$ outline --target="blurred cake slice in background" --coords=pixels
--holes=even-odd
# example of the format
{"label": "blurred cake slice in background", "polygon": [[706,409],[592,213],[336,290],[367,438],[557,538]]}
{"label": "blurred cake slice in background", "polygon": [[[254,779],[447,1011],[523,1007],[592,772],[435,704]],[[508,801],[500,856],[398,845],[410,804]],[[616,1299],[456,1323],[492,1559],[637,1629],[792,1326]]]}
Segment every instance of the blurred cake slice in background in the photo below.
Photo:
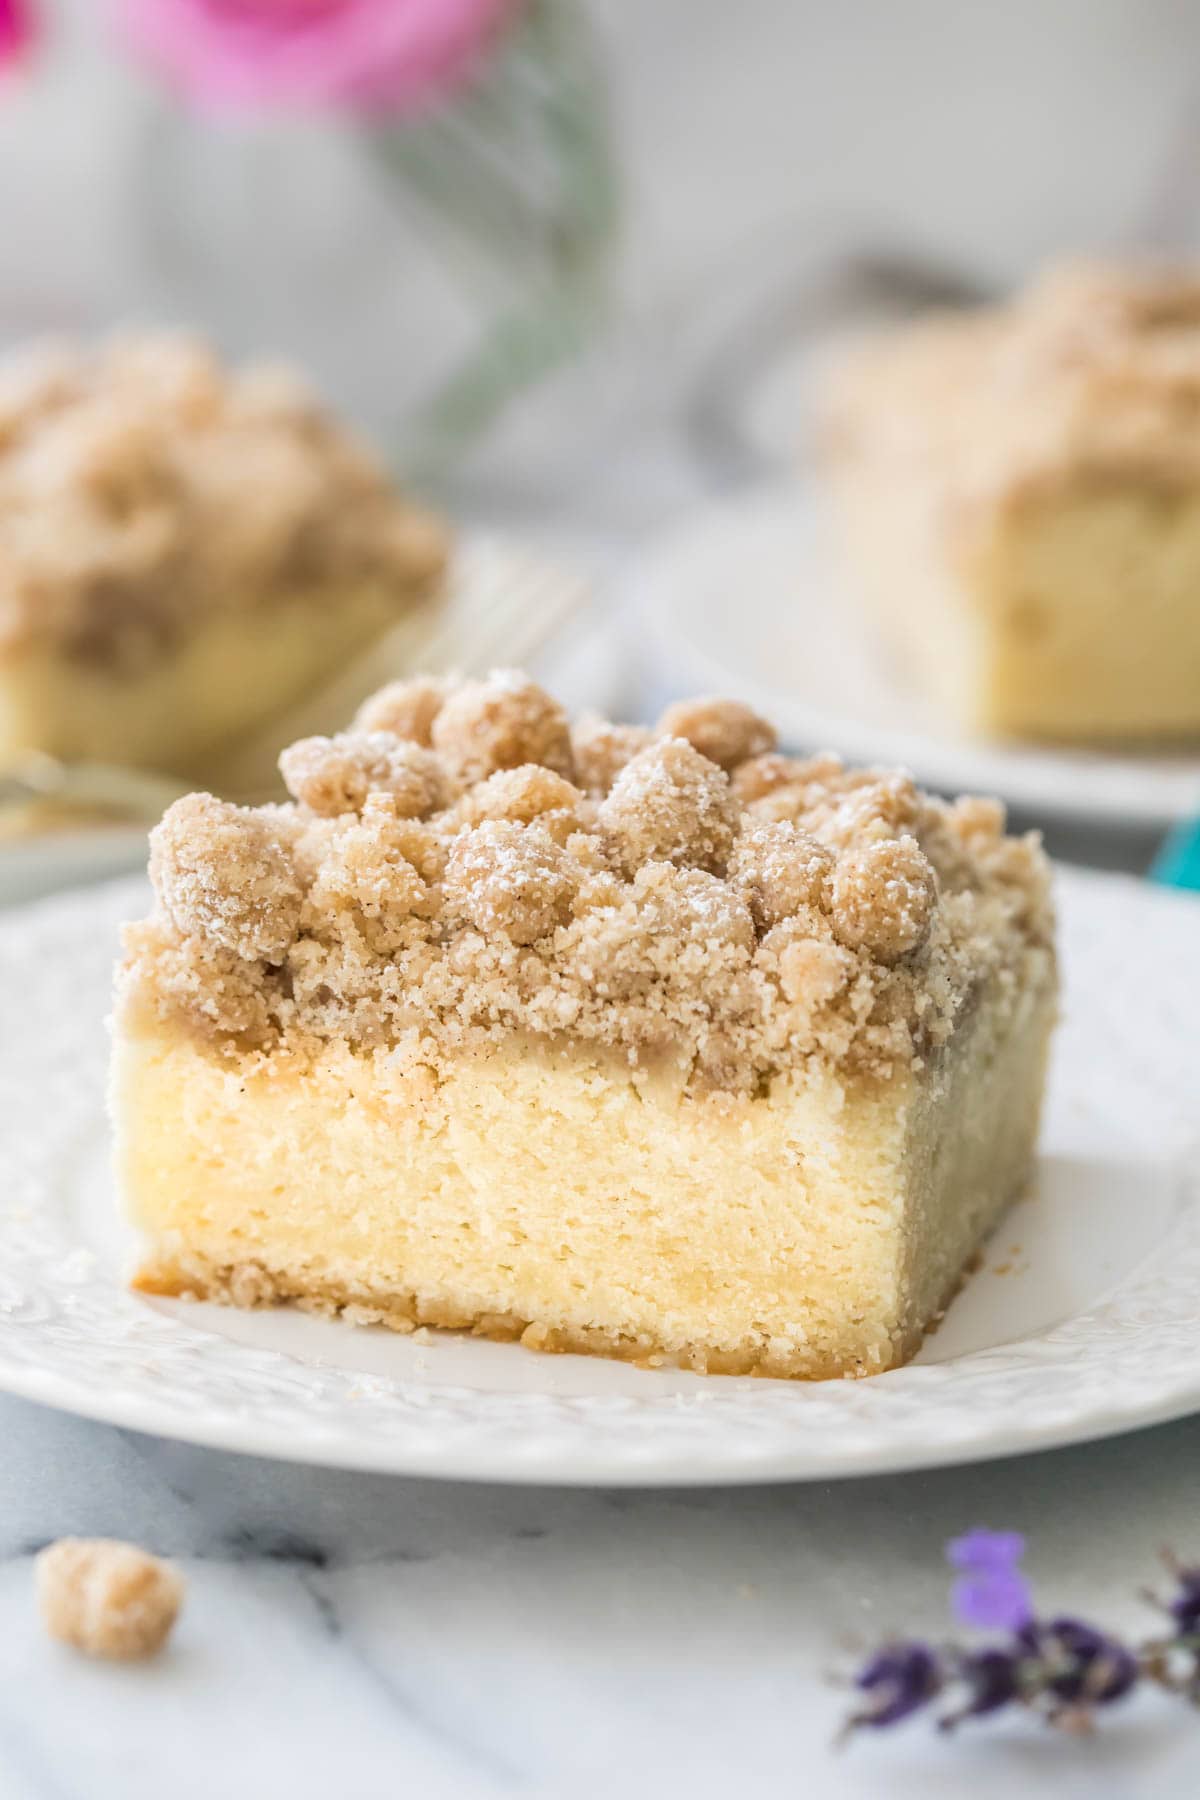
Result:
{"label": "blurred cake slice in background", "polygon": [[224,369],[206,348],[186,336],[131,337],[96,349],[27,352],[0,369],[0,766],[40,753],[67,763],[107,764],[213,781],[251,733],[287,713],[439,592],[449,547],[442,525],[402,495],[363,446],[329,416],[294,374],[273,366]]}
{"label": "blurred cake slice in background", "polygon": [[947,719],[976,732],[1063,740],[1162,741],[1200,734],[1200,272],[1067,265],[1051,272],[1008,306],[936,317],[873,339],[845,358],[829,385],[822,424],[823,467],[843,559],[885,633]]}

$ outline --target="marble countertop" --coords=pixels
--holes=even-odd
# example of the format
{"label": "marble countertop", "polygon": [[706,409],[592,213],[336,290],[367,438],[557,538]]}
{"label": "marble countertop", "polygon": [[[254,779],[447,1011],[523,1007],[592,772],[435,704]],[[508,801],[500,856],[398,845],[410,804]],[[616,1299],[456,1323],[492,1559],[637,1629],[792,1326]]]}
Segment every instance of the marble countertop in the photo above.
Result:
{"label": "marble countertop", "polygon": [[[848,1645],[907,1628],[937,1632],[944,1614],[943,1540],[975,1522],[1016,1527],[1029,1534],[1031,1574],[1050,1602],[1131,1628],[1148,1617],[1135,1596],[1164,1544],[1199,1554],[1200,1419],[1089,1447],[974,1468],[813,1487],[652,1494],[450,1486],[271,1463],[156,1441],[5,1399],[0,1405],[0,1789],[3,1800],[241,1800],[241,1795],[420,1794],[423,1800],[483,1800],[492,1796],[792,1794],[853,1800],[998,1800],[1018,1792],[1070,1800],[1186,1800],[1200,1790],[1200,1720],[1152,1695],[1113,1715],[1092,1741],[1064,1740],[1016,1722],[941,1741],[915,1727],[838,1752],[831,1747],[843,1700],[826,1679]],[[149,1666],[92,1665],[44,1638],[33,1604],[32,1558],[40,1544],[63,1533],[125,1535],[179,1560],[189,1579],[189,1599],[169,1652]]]}

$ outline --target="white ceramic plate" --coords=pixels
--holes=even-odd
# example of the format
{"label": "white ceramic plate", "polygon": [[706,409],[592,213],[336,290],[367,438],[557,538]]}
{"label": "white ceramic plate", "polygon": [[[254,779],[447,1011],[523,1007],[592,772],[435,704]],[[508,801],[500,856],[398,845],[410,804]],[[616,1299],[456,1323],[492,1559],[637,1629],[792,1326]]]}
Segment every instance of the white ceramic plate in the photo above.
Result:
{"label": "white ceramic plate", "polygon": [[1035,813],[1124,825],[1163,826],[1200,810],[1200,753],[1126,755],[981,740],[958,734],[936,720],[922,696],[893,662],[851,595],[841,594],[823,550],[813,503],[795,486],[772,486],[711,507],[668,532],[643,554],[632,587],[633,605],[649,626],[674,691],[718,691],[743,698],[775,721],[790,748],[833,748],[853,761],[899,763],[935,789],[989,792]]}
{"label": "white ceramic plate", "polygon": [[985,1259],[913,1366],[866,1381],[799,1384],[653,1371],[434,1333],[425,1342],[288,1313],[248,1314],[134,1297],[122,1283],[130,1247],[115,1220],[104,1099],[109,972],[119,922],[145,909],[143,885],[125,881],[40,903],[0,921],[0,983],[10,999],[0,1046],[0,1389],[122,1425],[219,1447],[334,1465],[461,1478],[601,1484],[728,1483],[841,1476],[977,1459],[1097,1437],[1200,1409],[1200,1192],[1196,1072],[1200,1062],[1200,902],[1118,878],[1062,874],[1067,995],[1034,1194],[1004,1222]]}

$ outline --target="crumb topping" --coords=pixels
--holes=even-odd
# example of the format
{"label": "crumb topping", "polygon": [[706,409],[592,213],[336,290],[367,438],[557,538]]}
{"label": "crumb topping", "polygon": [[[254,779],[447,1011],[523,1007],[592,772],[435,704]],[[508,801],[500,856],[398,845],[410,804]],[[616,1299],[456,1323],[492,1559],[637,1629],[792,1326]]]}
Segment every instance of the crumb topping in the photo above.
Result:
{"label": "crumb topping", "polygon": [[460,833],[451,846],[442,890],[448,920],[472,926],[487,939],[503,938],[515,945],[530,945],[549,936],[570,917],[575,888],[568,856],[541,825],[501,819],[484,821],[475,829]]}
{"label": "crumb topping", "polygon": [[151,837],[150,876],[164,910],[180,934],[205,938],[245,960],[277,962],[285,955],[298,927],[303,894],[290,850],[271,816],[199,793],[187,796],[171,806]]}
{"label": "crumb topping", "polygon": [[299,588],[352,583],[375,584],[402,609],[431,591],[444,567],[447,540],[439,523],[397,493],[383,470],[321,407],[295,374],[270,367],[225,370],[203,345],[184,336],[162,335],[114,342],[90,352],[68,348],[27,352],[0,367],[0,648],[40,637],[78,658],[141,666],[210,611],[266,604]]}
{"label": "crumb topping", "polygon": [[278,761],[288,792],[309,810],[327,817],[361,810],[369,794],[381,792],[393,797],[396,813],[417,819],[446,807],[455,789],[439,759],[433,752],[382,730],[303,739],[287,748]]}
{"label": "crumb topping", "polygon": [[829,882],[829,909],[834,937],[846,948],[867,950],[879,961],[893,964],[921,947],[931,928],[937,900],[936,878],[931,863],[913,837],[875,838],[846,846],[836,860]]}
{"label": "crumb topping", "polygon": [[[770,738],[740,710],[707,700],[665,716],[664,735],[586,721],[571,739],[561,708],[526,678],[507,673],[439,688],[434,710],[427,684],[383,691],[350,734],[293,745],[281,759],[294,802],[246,810],[197,794],[173,805],[152,837],[153,916],[128,930],[122,1003],[186,1022],[221,1050],[308,1053],[330,1039],[419,1059],[522,1033],[549,1040],[567,1037],[620,1050],[633,1061],[665,1054],[686,1059],[692,1092],[756,1092],[776,1074],[812,1058],[883,1077],[937,1052],[983,982],[996,981],[1015,1003],[1028,980],[1050,980],[1053,955],[1047,865],[1035,838],[1007,838],[999,805],[972,797],[952,804],[924,795],[898,771],[850,770],[831,754],[801,759],[758,748]],[[676,732],[682,718],[729,758],[736,732],[748,755],[726,769]],[[380,729],[381,718],[406,724],[410,737]]]}
{"label": "crumb topping", "polygon": [[588,713],[577,721],[572,732],[572,745],[576,779],[585,792],[595,799],[601,799],[608,793],[620,772],[635,755],[654,741],[654,733],[647,727],[613,723]]}
{"label": "crumb topping", "polygon": [[732,700],[709,697],[676,703],[668,707],[659,720],[658,730],[661,735],[684,738],[708,759],[729,771],[746,761],[775,750],[777,735],[772,725],[742,703]]}
{"label": "crumb topping", "polygon": [[560,842],[594,822],[594,809],[571,782],[540,764],[530,763],[513,770],[500,770],[466,791],[458,810],[459,816],[465,823],[474,824],[487,820],[510,820],[527,824],[537,820]]}
{"label": "crumb topping", "polygon": [[453,775],[465,784],[478,781],[497,771],[537,763],[568,778],[573,774],[573,759],[567,714],[553,699],[519,671],[496,671],[487,681],[465,680],[446,695],[431,724],[431,743]]}
{"label": "crumb topping", "polygon": [[355,716],[354,728],[367,732],[387,732],[425,747],[432,743],[432,726],[448,691],[448,683],[432,676],[412,679],[392,681],[365,700]]}
{"label": "crumb topping", "polygon": [[820,907],[831,891],[829,882],[836,862],[830,849],[789,821],[751,818],[744,823],[736,839],[730,867],[731,882],[750,909],[757,927],[765,934],[773,926],[812,907]]}
{"label": "crumb topping", "polygon": [[1068,262],[1053,268],[1008,304],[972,312],[943,314],[879,335],[848,356],[831,381],[824,436],[830,460],[877,454],[923,467],[951,501],[999,497],[1022,498],[1066,474],[1102,480],[1138,480],[1167,489],[1200,480],[1200,446],[1194,424],[1200,397],[1200,271],[1150,265],[1118,267]]}
{"label": "crumb topping", "polygon": [[43,1621],[51,1636],[89,1655],[107,1660],[128,1661],[149,1658],[162,1648],[177,1618],[184,1596],[184,1581],[172,1565],[131,1544],[113,1539],[61,1539],[39,1553],[36,1564],[36,1584]]}
{"label": "crumb topping", "polygon": [[620,772],[597,810],[597,823],[625,872],[632,876],[643,863],[660,860],[722,873],[732,852],[739,811],[725,772],[681,737],[664,737],[635,754]]}

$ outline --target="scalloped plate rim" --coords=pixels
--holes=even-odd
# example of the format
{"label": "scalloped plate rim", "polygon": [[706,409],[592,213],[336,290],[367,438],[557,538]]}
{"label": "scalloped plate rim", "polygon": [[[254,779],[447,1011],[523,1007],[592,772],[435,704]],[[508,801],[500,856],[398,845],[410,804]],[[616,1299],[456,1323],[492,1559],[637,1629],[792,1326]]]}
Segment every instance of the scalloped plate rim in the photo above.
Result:
{"label": "scalloped plate rim", "polygon": [[545,1473],[535,1459],[525,1463],[481,1450],[472,1454],[406,1445],[394,1456],[384,1456],[364,1435],[314,1434],[308,1441],[295,1439],[286,1428],[271,1430],[216,1416],[207,1424],[181,1423],[167,1404],[94,1400],[62,1379],[39,1380],[34,1373],[9,1368],[0,1357],[0,1392],[93,1422],[198,1447],[269,1460],[405,1478],[517,1486],[664,1488],[750,1486],[858,1479],[972,1465],[1103,1441],[1183,1419],[1200,1412],[1200,1376],[1190,1376],[1178,1393],[1154,1407],[1115,1408],[1106,1416],[1094,1415],[1072,1426],[1050,1425],[977,1444],[947,1444],[837,1458],[773,1452],[759,1466],[742,1459],[735,1468],[719,1458],[640,1469],[615,1463],[601,1453],[591,1459],[573,1450],[569,1469],[559,1463]]}

